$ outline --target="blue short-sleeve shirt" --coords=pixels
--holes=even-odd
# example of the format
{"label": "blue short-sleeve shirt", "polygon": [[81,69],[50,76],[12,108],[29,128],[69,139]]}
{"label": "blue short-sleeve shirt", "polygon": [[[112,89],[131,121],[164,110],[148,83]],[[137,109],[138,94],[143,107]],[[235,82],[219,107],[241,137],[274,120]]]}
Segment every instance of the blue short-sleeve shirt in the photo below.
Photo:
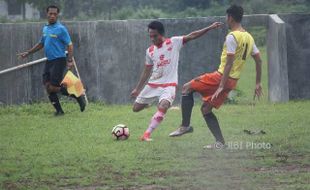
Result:
{"label": "blue short-sleeve shirt", "polygon": [[48,24],[43,27],[43,35],[40,42],[44,45],[45,54],[48,60],[53,60],[59,58],[66,57],[66,47],[72,43],[70,36],[66,27],[59,22],[54,23],[56,24]]}

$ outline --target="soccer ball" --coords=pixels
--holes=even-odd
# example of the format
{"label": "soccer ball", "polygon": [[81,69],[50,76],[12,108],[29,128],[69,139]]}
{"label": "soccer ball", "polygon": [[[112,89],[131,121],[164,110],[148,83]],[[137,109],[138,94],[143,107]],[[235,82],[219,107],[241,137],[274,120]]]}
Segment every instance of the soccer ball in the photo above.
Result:
{"label": "soccer ball", "polygon": [[130,135],[129,133],[129,129],[126,125],[122,124],[117,124],[119,125],[114,126],[112,130],[112,137],[116,140],[124,140],[128,139]]}

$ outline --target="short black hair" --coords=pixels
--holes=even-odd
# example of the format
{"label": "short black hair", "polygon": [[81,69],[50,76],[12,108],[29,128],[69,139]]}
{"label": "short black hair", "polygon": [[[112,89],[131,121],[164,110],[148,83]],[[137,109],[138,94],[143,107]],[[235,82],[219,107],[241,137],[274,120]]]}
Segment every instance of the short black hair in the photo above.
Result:
{"label": "short black hair", "polygon": [[165,33],[164,25],[160,22],[158,21],[151,21],[153,22],[149,23],[148,28],[149,29],[157,30],[159,34],[164,35]]}
{"label": "short black hair", "polygon": [[243,15],[244,12],[242,7],[238,5],[231,5],[226,11],[227,15],[231,16],[235,21],[240,23],[242,21]]}
{"label": "short black hair", "polygon": [[57,9],[57,13],[61,12],[60,11],[60,8],[58,6],[54,5],[50,5],[46,8],[46,12],[48,12],[50,8],[52,8]]}

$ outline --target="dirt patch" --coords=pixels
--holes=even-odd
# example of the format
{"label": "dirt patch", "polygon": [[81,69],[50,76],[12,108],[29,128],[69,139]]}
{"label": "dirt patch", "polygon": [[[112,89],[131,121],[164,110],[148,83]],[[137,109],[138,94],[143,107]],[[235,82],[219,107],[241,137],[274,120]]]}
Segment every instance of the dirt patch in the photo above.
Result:
{"label": "dirt patch", "polygon": [[7,190],[17,190],[18,188],[18,186],[14,183],[9,181],[5,181],[2,185],[3,188]]}
{"label": "dirt patch", "polygon": [[171,188],[169,187],[154,185],[135,186],[131,187],[113,187],[107,186],[101,185],[103,186],[98,185],[94,185],[92,186],[77,187],[67,188],[61,188],[61,190],[95,190],[100,189],[104,190],[105,189],[124,190],[171,190]]}
{"label": "dirt patch", "polygon": [[[171,190],[171,188],[169,187],[160,186],[154,185],[147,185],[143,186],[136,189],[143,190]],[[133,188],[133,190],[135,189],[137,188]]]}

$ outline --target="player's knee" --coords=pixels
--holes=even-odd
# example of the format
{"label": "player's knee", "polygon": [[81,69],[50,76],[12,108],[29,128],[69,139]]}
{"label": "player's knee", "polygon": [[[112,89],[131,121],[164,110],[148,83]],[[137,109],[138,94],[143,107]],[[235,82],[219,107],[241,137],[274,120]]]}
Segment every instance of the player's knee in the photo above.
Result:
{"label": "player's knee", "polygon": [[138,112],[144,109],[145,106],[140,105],[138,104],[134,104],[132,110],[134,112]]}
{"label": "player's knee", "polygon": [[134,112],[138,112],[142,110],[137,107],[138,106],[133,106],[132,111]]}
{"label": "player's knee", "polygon": [[191,90],[190,85],[191,84],[187,83],[183,85],[182,90],[182,94],[185,95],[183,94],[187,94],[191,93]]}
{"label": "player's knee", "polygon": [[45,83],[44,86],[45,84],[45,89],[48,94],[49,94],[53,93],[51,92],[50,83]]}
{"label": "player's knee", "polygon": [[206,103],[204,103],[201,107],[201,111],[203,115],[204,115],[208,114],[212,112],[212,106]]}
{"label": "player's knee", "polygon": [[158,106],[158,110],[164,113],[166,113],[170,106],[170,102],[166,100],[163,100],[163,102],[162,100]]}
{"label": "player's knee", "polygon": [[48,86],[48,90],[49,92],[53,92],[57,93],[61,91],[59,90],[62,89],[58,86],[54,86],[56,85],[49,84]]}
{"label": "player's knee", "polygon": [[170,106],[168,105],[164,105],[162,106],[158,106],[158,110],[162,112],[162,113],[166,113],[168,110]]}
{"label": "player's knee", "polygon": [[166,114],[170,106],[158,106],[158,111],[159,111],[165,114],[165,112]]}

